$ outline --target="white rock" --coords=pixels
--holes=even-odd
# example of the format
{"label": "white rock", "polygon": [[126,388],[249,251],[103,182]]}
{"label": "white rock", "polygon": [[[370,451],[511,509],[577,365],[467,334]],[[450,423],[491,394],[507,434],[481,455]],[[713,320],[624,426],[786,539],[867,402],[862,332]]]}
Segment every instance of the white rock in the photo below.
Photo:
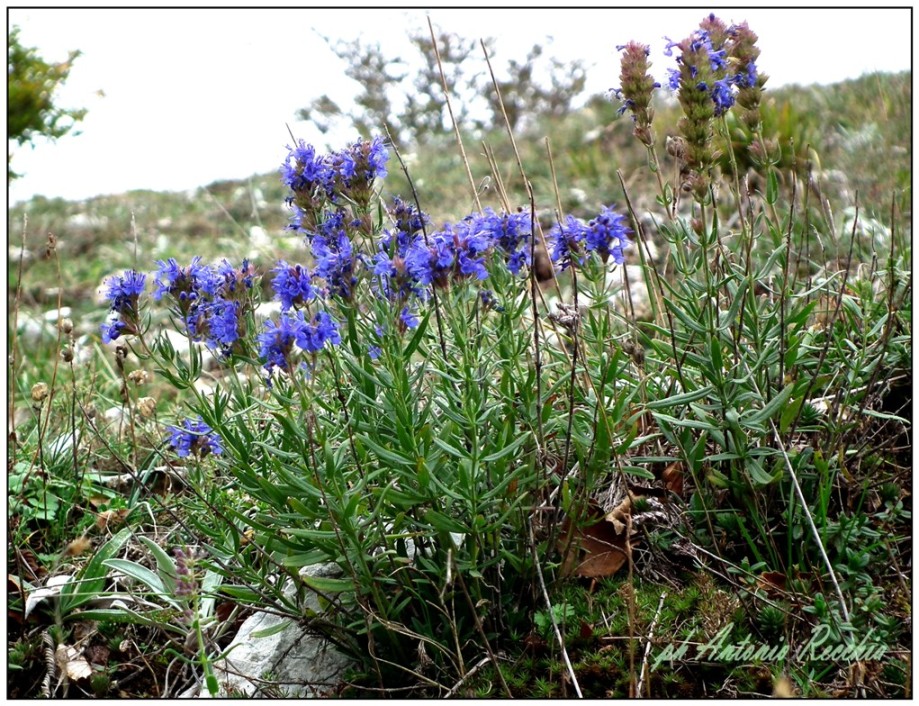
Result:
{"label": "white rock", "polygon": [[35,258],[35,254],[30,250],[23,248],[20,246],[14,246],[10,245],[8,248],[8,262],[18,264],[21,256],[23,264],[27,264]]}
{"label": "white rock", "polygon": [[[341,653],[324,638],[308,634],[306,630],[291,619],[262,612],[258,612],[245,621],[226,651],[226,658],[215,662],[213,666],[220,688],[218,698],[243,695],[249,698],[264,689],[264,675],[271,674],[270,681],[288,698],[306,698],[333,695],[344,671],[354,664],[352,660]],[[336,564],[322,564],[301,569],[300,576],[339,577],[342,571]],[[210,696],[205,685],[201,684],[180,696],[206,698]],[[318,613],[322,611],[316,594],[308,594],[306,601],[307,607]],[[255,633],[272,629],[285,622],[289,623],[277,633],[258,638]],[[292,593],[294,587],[288,587],[287,592]]]}
{"label": "white rock", "polygon": [[50,310],[44,314],[44,320],[56,326],[59,320],[63,318],[67,318],[71,316],[72,310],[70,307],[65,306],[58,309]]}
{"label": "white rock", "polygon": [[89,364],[92,360],[94,355],[94,351],[91,345],[90,337],[87,335],[82,335],[74,341],[72,349],[74,358],[73,362],[75,366],[80,366]]}
{"label": "white rock", "polygon": [[20,346],[34,346],[44,340],[50,340],[56,338],[57,332],[54,326],[47,323],[43,317],[40,319],[34,316],[20,312],[17,324],[18,342]]}
{"label": "white rock", "polygon": [[267,319],[280,314],[281,310],[281,301],[272,300],[270,301],[262,302],[256,307],[254,313],[257,318]]}
{"label": "white rock", "polygon": [[73,434],[69,433],[64,434],[58,437],[48,445],[46,453],[52,458],[56,457],[63,453],[68,451],[73,447],[74,437],[79,444],[80,437],[80,433],[77,429]]}
{"label": "white rock", "polygon": [[[649,321],[652,316],[652,311],[649,291],[645,280],[643,268],[639,265],[627,265],[617,267],[608,276],[608,281],[616,289],[609,302],[624,315],[631,317],[633,309],[636,321]],[[625,282],[626,276],[628,280],[628,288]],[[631,295],[631,307],[629,303],[629,295]]]}
{"label": "white rock", "polygon": [[72,228],[79,229],[84,229],[102,227],[107,224],[107,218],[82,213],[71,215],[67,220],[67,225]]}
{"label": "white rock", "polygon": [[249,230],[249,237],[251,245],[255,248],[265,248],[271,245],[271,240],[265,229],[257,225],[252,225]]}
{"label": "white rock", "polygon": [[570,196],[573,201],[578,204],[582,204],[586,203],[588,197],[587,193],[583,189],[576,187],[572,187],[569,191]]}

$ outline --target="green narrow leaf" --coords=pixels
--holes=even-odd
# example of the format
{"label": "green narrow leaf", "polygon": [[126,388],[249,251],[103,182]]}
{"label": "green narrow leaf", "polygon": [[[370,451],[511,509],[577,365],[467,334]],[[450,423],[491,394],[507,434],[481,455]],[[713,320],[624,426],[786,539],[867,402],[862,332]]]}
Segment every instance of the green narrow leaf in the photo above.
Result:
{"label": "green narrow leaf", "polygon": [[704,398],[714,391],[713,385],[705,385],[707,386],[694,391],[679,394],[660,400],[651,401],[645,405],[647,409],[653,410],[658,409],[681,406]]}
{"label": "green narrow leaf", "polygon": [[467,534],[469,530],[456,520],[445,515],[433,509],[429,509],[424,516],[426,521],[430,523],[435,529],[441,532],[452,532],[462,534]]}
{"label": "green narrow leaf", "polygon": [[250,636],[256,639],[265,638],[282,632],[294,622],[289,619],[283,619],[273,626],[252,632]]}
{"label": "green narrow leaf", "polygon": [[497,452],[484,457],[481,460],[486,463],[490,463],[505,457],[516,450],[528,440],[531,432],[526,431],[508,445],[503,449]]}
{"label": "green narrow leaf", "polygon": [[665,299],[664,302],[666,307],[671,310],[684,325],[689,329],[699,334],[705,334],[706,330],[705,327],[680,308],[675,305],[671,299]]}
{"label": "green narrow leaf", "polygon": [[430,309],[427,314],[420,322],[411,340],[404,350],[403,354],[406,361],[411,357],[422,341],[431,315]]}
{"label": "green narrow leaf", "polygon": [[717,427],[710,423],[689,419],[680,419],[658,412],[653,412],[655,418],[673,426],[691,428],[709,431],[718,431]]}
{"label": "green narrow leaf", "polygon": [[188,627],[172,624],[166,620],[149,617],[125,607],[126,608],[96,609],[90,609],[71,613],[64,618],[68,620],[95,621],[102,623],[121,623],[146,625],[182,635],[187,635]]}
{"label": "green narrow leaf", "polygon": [[796,418],[805,400],[806,399],[802,396],[792,400],[783,410],[780,419],[779,425],[780,431],[784,434],[789,430],[791,425]]}
{"label": "green narrow leaf", "polygon": [[341,579],[311,576],[306,575],[301,577],[305,584],[317,591],[324,593],[331,593],[354,592],[354,583],[349,579]]}
{"label": "green narrow leaf", "polygon": [[379,459],[393,465],[414,467],[415,463],[411,460],[391,450],[385,448],[373,440],[367,435],[362,435],[360,439]]}
{"label": "green narrow leaf", "polygon": [[220,591],[226,595],[248,604],[257,605],[266,600],[259,593],[250,588],[243,586],[223,586]]}
{"label": "green narrow leaf", "polygon": [[766,200],[770,205],[774,205],[778,199],[778,188],[779,188],[777,175],[775,169],[770,169],[767,177]]}
{"label": "green narrow leaf", "polygon": [[467,459],[470,455],[449,444],[443,440],[434,436],[433,440],[435,444],[450,455],[458,459]]}
{"label": "green narrow leaf", "polygon": [[741,417],[741,424],[752,425],[758,425],[770,419],[782,406],[786,404],[792,393],[793,389],[793,385],[788,385],[759,411]]}
{"label": "green narrow leaf", "polygon": [[734,294],[734,298],[726,314],[724,314],[722,322],[718,327],[719,330],[723,331],[728,329],[737,317],[741,303],[742,303],[750,280],[744,279],[740,284]]}
{"label": "green narrow leaf", "polygon": [[281,564],[286,567],[290,568],[299,569],[303,567],[325,562],[329,561],[329,555],[325,552],[318,549],[291,554],[281,559]]}

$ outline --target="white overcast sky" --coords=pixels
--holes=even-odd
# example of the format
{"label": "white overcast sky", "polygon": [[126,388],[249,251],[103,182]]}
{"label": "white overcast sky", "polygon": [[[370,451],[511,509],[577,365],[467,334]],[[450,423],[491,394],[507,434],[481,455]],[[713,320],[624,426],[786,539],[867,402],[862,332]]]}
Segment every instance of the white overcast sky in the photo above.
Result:
{"label": "white overcast sky", "polygon": [[[309,125],[295,120],[296,111],[325,92],[344,105],[357,91],[319,35],[379,41],[389,57],[409,56],[407,31],[425,26],[428,13],[436,27],[471,38],[495,36],[498,66],[552,35],[551,54],[563,60],[583,59],[590,67],[588,89],[599,94],[618,84],[619,63],[615,46],[634,39],[651,45],[654,74],[661,80],[674,60],[663,57],[664,35],[678,41],[690,33],[709,10],[705,9],[383,9],[31,9],[8,9],[8,24],[21,27],[20,42],[37,48],[46,61],[64,61],[69,50],[82,50],[57,101],[63,106],[88,108],[80,135],[14,150],[13,169],[27,175],[9,186],[11,204],[38,194],[75,199],[136,189],[187,190],[221,179],[235,179],[274,171],[284,159],[289,138],[287,123],[298,137],[321,144],[325,140]],[[728,23],[746,21],[760,37],[760,68],[771,77],[769,85],[831,83],[875,71],[911,70],[911,9],[818,8],[814,10],[718,7],[714,12]],[[357,136],[345,134],[342,145]]]}

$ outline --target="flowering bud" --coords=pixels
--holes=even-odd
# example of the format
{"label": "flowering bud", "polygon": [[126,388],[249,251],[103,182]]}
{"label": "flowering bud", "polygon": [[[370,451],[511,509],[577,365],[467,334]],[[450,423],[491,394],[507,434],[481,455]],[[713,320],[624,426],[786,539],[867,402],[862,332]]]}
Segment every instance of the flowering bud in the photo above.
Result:
{"label": "flowering bud", "polygon": [[74,355],[73,350],[69,346],[65,346],[61,351],[60,355],[64,362],[69,363],[73,361]]}
{"label": "flowering bud", "polygon": [[43,382],[34,384],[31,390],[31,397],[34,402],[38,404],[42,403],[49,393],[49,388],[47,384]]}
{"label": "flowering bud", "polygon": [[645,145],[649,147],[653,146],[653,135],[650,128],[653,115],[650,105],[652,92],[656,88],[660,88],[660,84],[651,77],[648,71],[650,63],[647,59],[650,47],[634,42],[616,48],[622,52],[620,81],[622,86],[613,93],[624,102],[618,113],[630,110],[635,124],[634,135]]}
{"label": "flowering bud", "polygon": [[60,329],[65,335],[69,335],[73,330],[73,321],[69,318],[64,318],[59,321],[58,325]]}

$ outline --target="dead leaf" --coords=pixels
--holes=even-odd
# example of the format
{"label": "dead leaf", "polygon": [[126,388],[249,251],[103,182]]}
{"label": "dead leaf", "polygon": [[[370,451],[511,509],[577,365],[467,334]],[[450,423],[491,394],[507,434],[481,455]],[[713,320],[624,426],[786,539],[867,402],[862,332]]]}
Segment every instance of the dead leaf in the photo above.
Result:
{"label": "dead leaf", "polygon": [[102,530],[109,528],[115,528],[124,523],[124,522],[130,510],[126,508],[107,510],[99,514],[95,523],[96,528]]}
{"label": "dead leaf", "polygon": [[774,681],[773,690],[773,697],[785,699],[794,698],[798,695],[795,686],[788,677],[781,675]]}
{"label": "dead leaf", "polygon": [[46,598],[59,595],[64,585],[72,580],[73,575],[57,575],[47,578],[46,586],[28,593],[27,596],[23,617],[27,618],[34,608]]}
{"label": "dead leaf", "polygon": [[61,644],[57,646],[55,653],[55,661],[59,671],[65,673],[68,678],[72,680],[78,680],[90,677],[93,671],[89,663],[82,656],[79,650],[71,646]]}
{"label": "dead leaf", "polygon": [[109,660],[110,654],[109,648],[103,645],[92,645],[86,648],[86,656],[91,663],[106,666]]}
{"label": "dead leaf", "polygon": [[21,548],[17,550],[19,558],[23,563],[25,568],[31,572],[33,579],[38,580],[43,578],[48,574],[47,570],[31,549],[27,548]]}
{"label": "dead leaf", "polygon": [[625,532],[627,523],[631,508],[631,496],[626,496],[621,503],[606,515],[604,519],[612,524],[617,535]]}
{"label": "dead leaf", "polygon": [[95,508],[99,508],[100,506],[108,504],[110,502],[110,498],[102,495],[93,495],[88,498],[88,502]]}
{"label": "dead leaf", "polygon": [[684,486],[683,479],[683,473],[681,467],[681,463],[678,461],[668,465],[661,475],[661,479],[664,483],[667,490],[678,496],[682,496]]}
{"label": "dead leaf", "polygon": [[763,572],[758,579],[758,585],[771,597],[777,597],[786,591],[787,585],[787,576],[780,572]]}
{"label": "dead leaf", "polygon": [[[564,550],[571,541],[571,546],[562,569],[562,574],[590,578],[599,578],[613,576],[627,561],[625,525],[617,519],[624,531],[617,533],[614,524],[595,503],[591,503],[584,527],[574,529],[573,540],[570,519],[566,519],[559,546]],[[622,508],[623,503],[609,514],[612,515]],[[619,515],[626,520],[627,516],[623,510]]]}
{"label": "dead leaf", "polygon": [[218,622],[222,623],[227,621],[230,617],[234,608],[236,607],[236,603],[229,601],[221,602],[216,605],[215,612]]}
{"label": "dead leaf", "polygon": [[70,542],[64,550],[63,556],[68,557],[74,557],[82,554],[92,548],[92,544],[90,540],[85,537],[79,537]]}

